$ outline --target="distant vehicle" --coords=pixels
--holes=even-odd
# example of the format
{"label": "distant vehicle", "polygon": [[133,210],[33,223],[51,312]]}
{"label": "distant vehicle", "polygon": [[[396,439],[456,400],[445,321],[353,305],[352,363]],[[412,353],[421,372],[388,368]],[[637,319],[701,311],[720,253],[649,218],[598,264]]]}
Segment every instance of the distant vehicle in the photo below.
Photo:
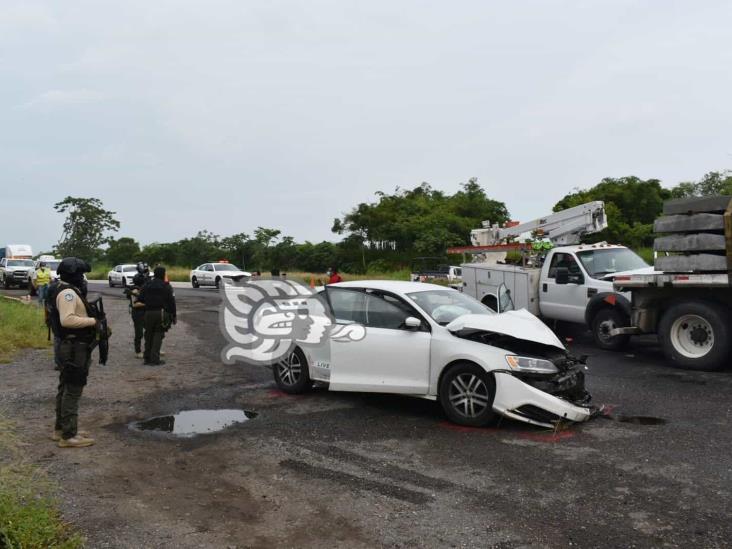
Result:
{"label": "distant vehicle", "polygon": [[190,271],[190,281],[193,288],[198,288],[201,286],[211,286],[219,288],[221,283],[224,278],[235,280],[251,277],[251,273],[242,270],[230,263],[224,261],[205,263]]}
{"label": "distant vehicle", "polygon": [[30,272],[34,267],[34,263],[32,259],[16,259],[5,257],[0,260],[0,283],[6,290],[13,286],[26,287],[29,283],[29,276]]}
{"label": "distant vehicle", "polygon": [[10,259],[32,259],[33,255],[32,249],[30,245],[22,244],[7,244],[2,255],[2,257]]}
{"label": "distant vehicle", "polygon": [[328,385],[329,390],[403,394],[439,401],[450,421],[468,426],[483,426],[499,415],[544,427],[555,427],[562,421],[586,422],[593,414],[584,385],[584,359],[571,356],[550,329],[528,311],[511,311],[497,315],[474,299],[456,290],[433,284],[401,281],[356,281],[326,285],[321,301],[337,324],[362,324],[366,330],[364,338],[358,341],[337,342],[326,339],[319,344],[295,348],[285,360],[273,366],[274,379],[281,390],[290,393],[304,393],[317,381]]}
{"label": "distant vehicle", "polygon": [[114,267],[108,274],[108,281],[109,287],[119,286],[126,287],[131,286],[134,277],[137,272],[137,264],[122,264]]}
{"label": "distant vehicle", "polygon": [[434,257],[417,257],[412,262],[410,280],[419,282],[430,281],[442,279],[447,280],[450,285],[454,285],[457,289],[461,287],[462,275],[462,268],[459,266],[453,266],[440,262],[445,260],[444,258]]}

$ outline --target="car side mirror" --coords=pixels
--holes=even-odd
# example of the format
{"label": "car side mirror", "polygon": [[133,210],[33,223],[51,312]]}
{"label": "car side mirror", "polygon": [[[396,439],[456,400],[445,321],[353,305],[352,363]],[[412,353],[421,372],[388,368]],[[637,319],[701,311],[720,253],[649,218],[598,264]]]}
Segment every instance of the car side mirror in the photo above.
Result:
{"label": "car side mirror", "polygon": [[565,285],[569,283],[569,273],[567,267],[557,267],[555,275],[555,280],[556,284],[561,285]]}
{"label": "car side mirror", "polygon": [[407,328],[411,330],[416,330],[420,328],[422,324],[421,320],[415,317],[410,316],[405,319],[404,323]]}

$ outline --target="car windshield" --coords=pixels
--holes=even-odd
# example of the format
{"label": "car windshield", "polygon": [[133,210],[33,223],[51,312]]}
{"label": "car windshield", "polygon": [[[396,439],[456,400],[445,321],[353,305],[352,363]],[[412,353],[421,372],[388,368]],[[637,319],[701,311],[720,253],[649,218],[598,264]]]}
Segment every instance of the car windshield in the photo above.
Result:
{"label": "car windshield", "polygon": [[213,268],[217,271],[239,271],[240,269],[234,265],[230,264],[215,264]]}
{"label": "car windshield", "polygon": [[473,298],[455,290],[447,289],[445,290],[432,290],[420,292],[408,293],[407,295],[440,325],[446,325],[461,316],[468,314],[495,314],[494,312]]}
{"label": "car windshield", "polygon": [[47,261],[46,263],[45,261],[45,266],[49,269],[53,271],[56,271],[58,266],[60,262],[56,261]]}
{"label": "car windshield", "polygon": [[632,250],[625,248],[611,248],[607,249],[596,249],[577,252],[577,255],[588,274],[593,278],[601,278],[609,274],[648,267],[648,264]]}
{"label": "car windshield", "polygon": [[31,260],[8,260],[7,264],[8,266],[19,267],[33,267],[35,263]]}

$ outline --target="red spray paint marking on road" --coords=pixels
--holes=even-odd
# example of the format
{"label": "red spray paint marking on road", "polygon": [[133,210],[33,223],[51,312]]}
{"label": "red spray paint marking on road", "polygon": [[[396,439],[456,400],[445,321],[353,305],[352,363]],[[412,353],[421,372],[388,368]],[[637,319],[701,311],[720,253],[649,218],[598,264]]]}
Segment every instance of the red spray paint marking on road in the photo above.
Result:
{"label": "red spray paint marking on road", "polygon": [[576,434],[572,431],[542,432],[514,432],[498,428],[490,428],[463,426],[452,423],[448,421],[443,421],[438,424],[439,427],[462,433],[477,433],[506,436],[512,438],[517,438],[539,442],[545,442],[554,443],[559,442],[573,438]]}

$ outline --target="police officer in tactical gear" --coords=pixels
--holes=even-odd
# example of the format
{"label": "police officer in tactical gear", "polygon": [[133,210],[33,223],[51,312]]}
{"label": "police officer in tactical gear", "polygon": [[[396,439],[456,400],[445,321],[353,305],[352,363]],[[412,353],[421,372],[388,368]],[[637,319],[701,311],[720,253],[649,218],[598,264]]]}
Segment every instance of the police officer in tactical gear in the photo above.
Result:
{"label": "police officer in tactical gear", "polygon": [[161,365],[165,363],[160,358],[160,350],[164,333],[169,329],[171,325],[176,323],[176,304],[173,290],[170,284],[165,281],[166,271],[164,267],[159,266],[154,269],[154,278],[145,284],[139,295],[139,301],[143,303],[145,308],[144,337],[145,341],[144,358],[144,365]]}
{"label": "police officer in tactical gear", "polygon": [[143,358],[142,348],[142,344],[144,332],[145,314],[145,310],[144,303],[139,300],[140,293],[145,283],[149,281],[149,268],[147,264],[140,262],[137,265],[137,272],[133,278],[132,287],[124,290],[129,300],[129,308],[134,328],[134,349],[136,358]]}
{"label": "police officer in tactical gear", "polygon": [[56,421],[52,439],[58,442],[58,446],[63,448],[84,447],[94,444],[94,439],[90,438],[87,433],[78,431],[78,408],[83,389],[86,384],[91,360],[91,352],[96,336],[97,320],[91,316],[89,306],[86,300],[86,282],[83,274],[91,270],[89,264],[80,259],[69,257],[62,260],[57,269],[61,282],[53,288],[52,295],[48,295],[50,322],[55,336],[59,337],[58,361],[61,367],[56,403]]}

